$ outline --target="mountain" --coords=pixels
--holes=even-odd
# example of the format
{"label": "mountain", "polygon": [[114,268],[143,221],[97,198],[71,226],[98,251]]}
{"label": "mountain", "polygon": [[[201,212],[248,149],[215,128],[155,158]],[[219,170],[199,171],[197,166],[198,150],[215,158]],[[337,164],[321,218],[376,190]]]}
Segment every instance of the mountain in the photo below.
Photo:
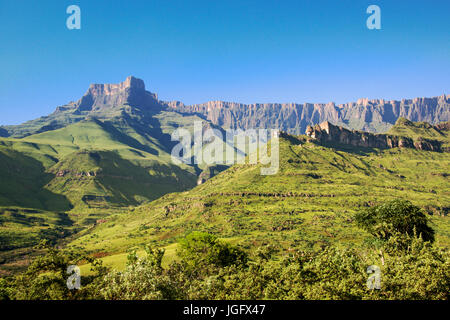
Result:
{"label": "mountain", "polygon": [[[93,84],[79,100],[57,108],[52,114],[17,126],[6,126],[0,129],[0,160],[2,164],[0,171],[0,261],[22,261],[28,259],[27,255],[34,252],[30,247],[42,239],[54,241],[75,233],[112,215],[122,213],[126,208],[156,199],[167,193],[185,191],[197,185],[198,181],[214,175],[227,167],[221,166],[207,166],[202,163],[185,164],[172,162],[171,151],[176,142],[171,140],[171,134],[177,129],[185,129],[192,133],[195,122],[203,120],[195,115],[183,115],[166,109],[165,105],[159,102],[156,95],[146,90],[143,81],[129,76],[124,82],[117,84]],[[215,126],[204,121],[203,129]],[[7,263],[4,269],[15,269]]]}
{"label": "mountain", "polygon": [[413,121],[425,121],[432,124],[450,120],[450,95],[443,95],[438,97],[428,98],[403,99],[399,101],[393,100],[389,101],[381,99],[360,99],[356,102],[337,105],[331,102],[326,104],[314,103],[297,104],[293,103],[283,103],[246,104],[218,101],[211,101],[203,104],[185,105],[181,102],[177,101],[168,102],[167,105],[173,110],[189,114],[197,114],[217,125],[227,128],[239,128],[243,129],[254,128],[276,128],[294,134],[304,134],[308,125],[313,126],[325,121],[351,129],[380,133],[388,131],[400,116]]}
{"label": "mountain", "polygon": [[117,84],[91,84],[86,93],[76,102],[71,102],[65,105],[57,107],[52,114],[18,125],[2,127],[3,136],[19,138],[38,133],[58,129],[77,122],[91,118],[95,118],[100,120],[122,118],[123,122],[136,120],[136,118],[142,122],[140,126],[147,122],[153,123],[151,116],[162,110],[162,106],[157,99],[157,95],[145,90],[145,83],[141,80],[130,76],[124,82]]}
{"label": "mountain", "polygon": [[[55,210],[52,202],[42,198],[41,194],[53,194],[62,196],[65,201],[65,209],[77,212],[100,207],[122,207],[156,199],[166,193],[186,190],[196,185],[200,175],[204,177],[211,176],[226,167],[220,166],[209,167],[202,164],[174,164],[171,157],[172,147],[179,142],[171,141],[171,133],[180,127],[193,132],[194,122],[203,120],[195,115],[186,116],[170,110],[157,99],[157,95],[146,90],[143,81],[129,76],[124,82],[117,84],[91,84],[85,95],[78,100],[57,108],[52,114],[17,126],[6,126],[2,130],[4,138],[0,138],[0,149],[11,163],[17,162],[17,170],[8,170],[0,171],[0,179],[6,183],[0,186],[0,206],[14,206],[47,210]],[[33,175],[28,174],[27,166],[34,166]],[[204,129],[213,126],[204,121]],[[28,181],[25,188],[20,181]],[[10,180],[16,181],[11,189]],[[29,192],[25,197],[25,190]]]}
{"label": "mountain", "polygon": [[325,121],[350,129],[378,133],[386,132],[394,125],[398,118],[402,117],[415,122],[426,122],[433,124],[450,120],[450,95],[443,95],[436,97],[395,100],[373,99],[360,99],[356,102],[342,104],[328,103],[306,103],[302,104],[292,103],[280,103],[244,104],[232,102],[212,101],[202,104],[186,105],[179,101],[166,102],[159,100],[157,94],[147,91],[143,81],[130,75],[124,82],[117,84],[92,84],[84,96],[77,101],[56,108],[55,112],[47,116],[18,125],[10,126],[0,126],[0,137],[15,137],[19,138],[33,134],[56,129],[92,117],[99,119],[108,119],[120,117],[130,118],[138,121],[142,125],[151,120],[151,116],[163,110],[172,111],[186,115],[195,115],[219,127],[236,129],[275,128],[294,134],[304,134],[308,125],[313,126]]}
{"label": "mountain", "polygon": [[[34,251],[29,247],[44,238],[56,243],[64,238],[74,246],[83,246],[90,252],[124,253],[130,247],[151,241],[158,246],[171,245],[177,237],[193,230],[209,231],[251,247],[258,243],[275,241],[287,246],[296,241],[299,247],[335,241],[360,242],[364,236],[348,220],[359,207],[394,197],[410,198],[434,214],[442,239],[447,239],[447,225],[436,216],[448,213],[448,153],[444,152],[448,145],[448,123],[434,124],[449,118],[448,96],[400,102],[363,101],[359,104],[345,106],[325,105],[245,105],[222,103],[192,106],[161,101],[156,94],[146,90],[143,80],[130,77],[118,84],[92,84],[80,100],[60,106],[51,114],[19,125],[0,127],[0,241],[0,261],[12,261],[23,266],[24,255]],[[171,153],[178,141],[172,141],[171,134],[178,128],[193,134],[196,122],[202,122],[201,130],[216,129],[214,136],[186,157],[193,159],[217,140],[222,146],[231,142],[223,140],[225,128],[278,128],[290,132],[302,132],[310,125],[329,118],[326,127],[313,127],[325,140],[310,136],[295,136],[283,133],[280,139],[280,169],[278,175],[260,176],[261,165],[209,165],[205,163],[173,163]],[[382,145],[364,145],[364,139],[383,139],[383,135],[375,135],[338,127],[339,122],[346,127],[391,128],[385,135],[397,142],[411,140],[411,144],[397,143],[385,149]],[[431,119],[432,124],[411,122],[396,116],[402,114],[410,118]],[[437,143],[439,148],[422,147]],[[242,156],[247,150],[236,149]],[[423,143],[421,148],[416,148],[416,142]],[[361,110],[353,115],[351,110]],[[350,140],[341,138],[350,135]]]}

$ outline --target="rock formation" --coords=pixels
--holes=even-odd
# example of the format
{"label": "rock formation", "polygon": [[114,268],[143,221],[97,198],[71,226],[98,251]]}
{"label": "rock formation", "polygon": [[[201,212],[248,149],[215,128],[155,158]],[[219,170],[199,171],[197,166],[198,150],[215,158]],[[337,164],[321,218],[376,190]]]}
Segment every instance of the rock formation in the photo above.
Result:
{"label": "rock formation", "polygon": [[33,134],[57,129],[89,117],[101,119],[107,119],[113,116],[120,116],[124,110],[128,114],[144,113],[149,115],[160,110],[167,109],[185,114],[196,114],[223,128],[242,129],[278,129],[293,134],[304,134],[308,125],[314,125],[326,121],[351,129],[379,133],[388,131],[399,117],[404,117],[412,121],[424,121],[434,124],[450,120],[450,95],[443,95],[431,98],[404,99],[400,101],[377,99],[360,99],[356,102],[337,105],[332,102],[324,104],[320,103],[281,103],[247,104],[219,101],[212,101],[202,104],[186,105],[178,101],[169,102],[159,101],[157,95],[146,90],[144,82],[130,75],[124,82],[117,84],[91,84],[84,96],[76,102],[71,102],[65,105],[57,107],[55,112],[47,116],[18,125],[0,127],[0,137],[22,137]]}
{"label": "rock formation", "polygon": [[352,129],[373,132],[386,132],[396,121],[400,117],[404,117],[412,121],[425,121],[433,124],[450,120],[450,95],[442,95],[437,97],[427,98],[404,99],[400,101],[377,99],[372,100],[366,99],[360,99],[356,102],[337,105],[331,102],[326,104],[313,103],[298,104],[294,103],[282,104],[276,103],[254,104],[243,104],[231,102],[211,101],[203,104],[185,105],[179,101],[167,102],[169,108],[185,113],[198,114],[217,125],[227,128],[239,128],[243,129],[260,128],[276,128],[294,134],[303,134],[308,126],[327,121]]}
{"label": "rock formation", "polygon": [[306,129],[306,135],[316,141],[321,143],[344,144],[358,147],[377,148],[383,149],[394,148],[413,148],[422,150],[442,152],[442,141],[420,138],[414,141],[412,138],[386,134],[376,134],[353,130],[349,130],[340,126],[336,126],[327,121],[325,121],[315,126],[308,126]]}
{"label": "rock formation", "polygon": [[86,111],[91,111],[100,110],[106,108],[110,108],[113,106],[120,106],[127,105],[143,107],[150,107],[158,104],[157,94],[146,91],[144,82],[140,79],[130,76],[124,82],[117,84],[91,84],[85,95],[76,103],[74,105],[77,112]]}

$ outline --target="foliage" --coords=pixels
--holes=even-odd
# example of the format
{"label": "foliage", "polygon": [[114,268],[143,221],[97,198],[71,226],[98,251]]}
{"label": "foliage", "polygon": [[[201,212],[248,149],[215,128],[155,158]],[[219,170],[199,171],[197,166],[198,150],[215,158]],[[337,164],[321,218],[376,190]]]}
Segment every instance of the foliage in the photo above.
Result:
{"label": "foliage", "polygon": [[434,241],[435,238],[433,229],[429,226],[427,217],[419,207],[415,206],[409,201],[396,199],[376,206],[371,207],[356,214],[355,219],[359,226],[366,230],[376,237],[385,240],[389,239],[395,231],[402,234],[411,235],[416,232],[426,241]]}
{"label": "foliage", "polygon": [[158,299],[173,299],[177,298],[176,293],[176,284],[172,282],[170,278],[164,273],[161,265],[161,261],[164,254],[163,250],[146,247],[146,257],[140,258],[133,253],[129,254],[129,262],[126,269],[122,272],[118,272],[114,271],[105,276],[100,287],[100,292],[103,298],[113,300]]}
{"label": "foliage", "polygon": [[[96,289],[98,282],[108,271],[99,261],[76,252],[67,252],[51,246],[44,241],[38,245],[36,249],[45,250],[46,254],[35,259],[25,272],[17,276],[11,281],[2,283],[7,289],[2,290],[0,286],[0,293],[7,299],[30,300],[59,300],[74,299],[97,298]],[[93,275],[89,276],[81,277],[81,289],[69,289],[67,283],[70,274],[67,273],[69,266],[78,264],[83,262],[89,262],[92,266]]]}
{"label": "foliage", "polygon": [[[279,259],[275,259],[273,246],[260,247],[258,251],[248,257],[247,264],[239,263],[239,258],[232,263],[218,263],[222,254],[220,250],[214,250],[218,245],[214,236],[202,233],[191,235],[182,241],[190,245],[178,252],[180,260],[163,269],[161,264],[164,254],[163,250],[146,247],[146,255],[140,258],[133,252],[129,254],[129,261],[125,270],[108,272],[100,266],[95,274],[84,281],[81,290],[70,291],[65,285],[65,271],[68,264],[73,262],[73,257],[59,250],[50,248],[47,255],[36,260],[25,274],[16,277],[14,281],[0,280],[0,298],[5,299],[118,299],[122,300],[153,299],[347,299],[355,300],[364,299],[439,299],[448,300],[450,289],[450,254],[446,250],[438,248],[418,237],[396,233],[383,243],[380,254],[371,247],[360,250],[330,246],[317,251],[293,251]],[[366,284],[368,279],[367,268],[373,264],[381,268],[381,289],[369,289]],[[190,261],[192,257],[202,264],[194,268]],[[230,252],[242,251],[239,247],[227,246]],[[405,242],[405,236],[409,244],[406,250],[400,244]]]}
{"label": "foliage", "polygon": [[234,264],[245,264],[247,259],[246,254],[238,248],[218,240],[216,236],[203,232],[193,232],[183,238],[179,242],[179,249],[178,256],[191,268],[196,268],[200,269],[206,266],[211,265],[222,267],[228,266]]}

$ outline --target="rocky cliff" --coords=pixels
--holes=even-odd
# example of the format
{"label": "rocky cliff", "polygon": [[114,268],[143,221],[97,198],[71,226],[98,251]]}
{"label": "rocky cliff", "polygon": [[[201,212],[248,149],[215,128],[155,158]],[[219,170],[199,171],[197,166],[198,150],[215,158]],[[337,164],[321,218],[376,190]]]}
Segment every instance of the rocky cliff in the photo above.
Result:
{"label": "rocky cliff", "polygon": [[155,93],[147,91],[143,81],[131,76],[119,84],[91,84],[86,93],[77,101],[58,107],[52,114],[15,126],[0,126],[0,137],[22,137],[33,134],[61,128],[65,126],[91,117],[101,119],[108,119],[112,117],[121,117],[124,112],[128,115],[139,114],[145,114],[151,117],[152,113],[163,109],[167,109],[185,114],[196,114],[223,128],[243,129],[264,128],[275,128],[294,134],[304,134],[308,125],[313,125],[326,121],[351,129],[379,133],[388,131],[399,117],[403,117],[412,121],[424,121],[434,124],[450,120],[450,95],[428,98],[404,99],[400,101],[376,99],[375,100],[361,99],[356,102],[337,105],[331,102],[326,104],[316,103],[309,103],[299,104],[293,103],[283,104],[277,103],[255,104],[244,104],[231,102],[213,101],[201,104],[187,105],[177,101],[169,102],[160,101]]}
{"label": "rocky cliff", "polygon": [[130,76],[124,82],[117,84],[91,84],[85,95],[76,103],[74,105],[78,112],[85,111],[96,111],[117,106],[128,105],[138,107],[150,107],[158,105],[157,95],[153,93],[146,91],[143,80]]}
{"label": "rocky cliff", "polygon": [[[334,145],[339,144],[344,144],[361,147],[387,149],[390,148],[412,148],[420,150],[434,151],[439,152],[443,151],[443,141],[428,139],[421,137],[414,138],[387,134],[376,134],[348,129],[338,126],[332,125],[329,121],[325,121],[315,126],[308,126],[306,130],[306,135],[311,138],[321,143],[330,143]],[[438,126],[445,129],[449,122]]]}
{"label": "rocky cliff", "polygon": [[424,121],[434,124],[450,120],[450,95],[443,95],[438,97],[428,98],[404,99],[400,101],[378,99],[372,100],[360,99],[356,102],[337,105],[333,103],[322,104],[316,103],[297,104],[293,103],[285,104],[272,103],[262,104],[243,104],[231,102],[213,101],[202,104],[186,105],[177,101],[166,103],[170,108],[185,113],[196,113],[211,121],[215,124],[227,128],[278,128],[289,133],[304,134],[308,125],[314,125],[326,121],[351,129],[373,132],[387,132],[400,116],[413,121]]}
{"label": "rocky cliff", "polygon": [[0,127],[0,137],[10,137],[19,138],[34,134],[57,129],[62,128],[66,126],[89,118],[94,118],[103,120],[113,118],[125,118],[129,119],[135,115],[146,118],[147,122],[151,121],[151,115],[167,107],[158,100],[157,95],[146,90],[143,80],[130,76],[123,82],[116,84],[91,84],[86,92],[78,101],[69,103],[65,105],[57,107],[55,111],[50,115],[26,122],[20,125],[6,126]]}

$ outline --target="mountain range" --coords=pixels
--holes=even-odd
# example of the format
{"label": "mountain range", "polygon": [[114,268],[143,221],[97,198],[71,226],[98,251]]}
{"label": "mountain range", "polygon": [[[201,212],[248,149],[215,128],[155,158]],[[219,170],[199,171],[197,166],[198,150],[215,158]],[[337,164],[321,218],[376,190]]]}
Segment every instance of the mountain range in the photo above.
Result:
{"label": "mountain range", "polygon": [[386,132],[394,125],[398,118],[402,117],[414,122],[426,122],[433,124],[450,120],[450,96],[445,94],[437,97],[427,98],[401,99],[402,101],[378,99],[360,99],[356,102],[336,105],[332,102],[326,104],[320,103],[306,103],[302,104],[290,103],[274,103],[246,104],[218,101],[211,101],[203,104],[187,105],[177,101],[166,103],[171,109],[189,114],[197,114],[217,125],[227,128],[239,128],[243,129],[256,128],[276,128],[294,134],[304,134],[308,125],[312,126],[325,121],[351,129],[379,133]]}
{"label": "mountain range", "polygon": [[[120,84],[92,84],[80,100],[57,107],[52,114],[18,125],[0,127],[0,263],[13,270],[16,266],[7,266],[9,262],[23,260],[21,248],[28,248],[43,238],[57,241],[64,239],[91,252],[101,251],[107,255],[122,253],[133,246],[154,240],[159,246],[171,245],[176,237],[190,231],[200,229],[249,244],[265,242],[264,237],[284,244],[303,232],[299,239],[304,245],[311,245],[310,232],[319,232],[313,237],[318,243],[342,239],[360,239],[355,230],[345,228],[350,213],[370,202],[395,196],[407,198],[412,194],[436,216],[446,216],[448,209],[448,157],[450,113],[449,96],[397,101],[371,100],[363,99],[343,105],[327,104],[246,104],[216,102],[187,106],[179,102],[159,101],[157,94],[147,91],[143,81],[131,76]],[[259,176],[259,165],[217,165],[173,163],[171,153],[176,141],[172,141],[171,134],[181,128],[193,133],[194,123],[202,121],[202,129],[213,128],[222,132],[226,129],[276,128],[282,130],[280,150],[280,174],[267,177]],[[438,237],[443,244],[447,243],[447,221],[436,220],[442,233]],[[325,227],[332,221],[342,222],[342,226],[331,232]]]}
{"label": "mountain range", "polygon": [[77,101],[56,108],[55,112],[47,116],[18,125],[10,126],[0,126],[0,136],[20,138],[30,135],[60,128],[73,123],[92,117],[102,120],[121,117],[126,121],[138,120],[142,124],[156,126],[153,133],[157,134],[158,128],[152,116],[163,110],[198,116],[220,127],[236,129],[275,128],[294,134],[304,134],[308,125],[312,126],[325,121],[351,129],[379,133],[385,132],[391,128],[400,117],[416,122],[426,122],[433,124],[450,120],[450,95],[444,94],[438,97],[395,100],[374,99],[370,100],[366,98],[344,104],[326,103],[266,103],[244,104],[232,102],[214,101],[200,104],[186,105],[179,101],[166,101],[158,100],[157,94],[146,91],[144,81],[131,76],[119,84],[92,84],[84,96]]}

